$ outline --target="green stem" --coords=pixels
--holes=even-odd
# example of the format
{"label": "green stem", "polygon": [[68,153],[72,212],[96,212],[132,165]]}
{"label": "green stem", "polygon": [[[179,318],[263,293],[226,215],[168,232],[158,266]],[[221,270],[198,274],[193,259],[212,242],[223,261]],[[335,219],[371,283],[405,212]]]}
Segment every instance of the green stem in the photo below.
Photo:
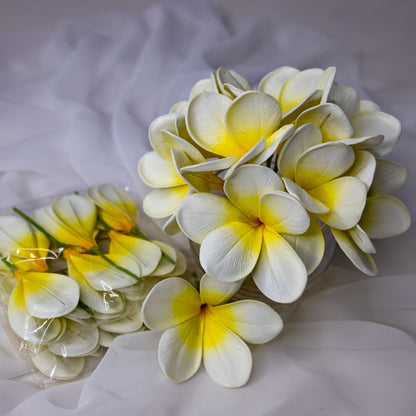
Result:
{"label": "green stem", "polygon": [[105,261],[119,270],[127,274],[135,279],[140,282],[144,280],[133,273],[127,269],[117,264],[103,253],[101,252],[99,248],[94,246],[90,249],[90,253],[91,252],[98,255],[105,260]]}
{"label": "green stem", "polygon": [[79,301],[78,306],[82,309],[86,311],[90,316],[94,316],[94,312],[93,311],[90,307],[83,303],[84,302]]}
{"label": "green stem", "polygon": [[104,220],[102,220],[99,216],[98,219],[97,219],[100,225],[102,225],[105,231],[108,233],[113,230],[112,229]]}
{"label": "green stem", "polygon": [[[131,230],[130,231],[133,235],[137,236],[147,241],[151,241],[150,239],[141,232],[137,226],[133,226]],[[175,261],[166,253],[162,250],[162,257],[163,257],[172,264],[175,264]]]}
{"label": "green stem", "polygon": [[2,255],[1,259],[6,265],[8,267],[12,274],[14,274],[14,273],[18,268],[5,257]]}
{"label": "green stem", "polygon": [[67,246],[60,242],[48,232],[40,225],[37,223],[31,218],[15,207],[13,207],[13,211],[15,212],[23,218],[41,232],[47,237],[50,239],[50,240],[57,248],[62,249],[67,248],[65,247]]}

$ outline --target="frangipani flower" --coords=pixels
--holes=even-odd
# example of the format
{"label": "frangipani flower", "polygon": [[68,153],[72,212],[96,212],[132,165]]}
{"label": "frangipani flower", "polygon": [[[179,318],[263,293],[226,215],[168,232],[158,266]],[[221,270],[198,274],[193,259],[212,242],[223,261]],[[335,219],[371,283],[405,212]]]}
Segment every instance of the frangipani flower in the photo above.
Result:
{"label": "frangipani flower", "polygon": [[407,174],[405,169],[401,164],[385,160],[377,160],[374,178],[368,192],[366,203],[362,216],[356,226],[344,231],[333,229],[331,230],[339,246],[356,267],[364,273],[374,276],[377,272],[376,265],[371,254],[377,252],[371,240],[376,239],[386,238],[398,235],[406,231],[410,226],[411,221],[409,212],[403,203],[392,195],[399,190],[406,180]]}
{"label": "frangipani flower", "polygon": [[89,199],[79,195],[73,194],[56,197],[50,206],[35,210],[33,217],[34,221],[40,225],[59,242],[69,246],[80,247],[87,251],[96,246],[95,238],[96,232],[97,210],[95,205]]}
{"label": "frangipani flower", "polygon": [[46,261],[50,255],[49,248],[49,239],[20,217],[14,216],[0,216],[0,252],[7,257],[7,260],[22,270],[42,272],[48,269]]}
{"label": "frangipani flower", "polygon": [[[256,284],[262,293],[274,301],[285,303],[294,302],[303,292],[307,279],[307,270],[315,268],[319,263],[323,255],[324,243],[321,231],[315,220],[311,218],[298,200],[284,191],[284,186],[279,176],[270,169],[256,165],[245,165],[235,170],[234,174],[225,182],[224,190],[227,197],[203,193],[190,195],[180,205],[177,215],[178,223],[184,233],[192,240],[201,244],[200,253],[201,265],[209,275],[216,279],[226,282],[238,281],[251,273]],[[293,240],[286,241],[286,234]]]}
{"label": "frangipani flower", "polygon": [[105,184],[88,188],[86,192],[88,197],[98,206],[98,216],[112,229],[128,233],[136,226],[136,222],[138,219],[138,212],[136,202],[129,192],[120,187],[109,184]]}
{"label": "frangipani flower", "polygon": [[255,344],[266,343],[278,335],[284,325],[278,314],[265,304],[254,300],[248,300],[225,304],[239,288],[241,283],[222,283],[206,275],[200,281],[200,293],[186,280],[174,277],[162,281],[151,290],[143,305],[143,318],[146,325],[152,329],[166,330],[161,337],[158,351],[159,361],[163,371],[172,381],[181,382],[187,380],[195,374],[203,361],[206,371],[215,382],[226,387],[239,387],[247,382],[251,372],[252,360],[250,350],[244,341]]}
{"label": "frangipani flower", "polygon": [[313,124],[308,123],[298,129],[292,137],[286,141],[280,153],[278,161],[278,169],[289,193],[299,199],[307,210],[316,215],[318,219],[334,228],[341,230],[352,228],[359,220],[365,205],[366,193],[366,187],[360,180],[352,176],[342,176],[354,165],[355,157],[353,149],[349,146],[340,142],[331,142],[323,143],[321,131]]}

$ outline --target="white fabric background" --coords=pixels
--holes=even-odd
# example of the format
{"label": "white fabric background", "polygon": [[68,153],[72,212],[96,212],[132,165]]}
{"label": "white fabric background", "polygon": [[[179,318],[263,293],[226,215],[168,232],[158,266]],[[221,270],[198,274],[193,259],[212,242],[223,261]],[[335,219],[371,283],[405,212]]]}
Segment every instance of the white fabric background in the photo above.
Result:
{"label": "white fabric background", "polygon": [[[113,182],[128,185],[143,197],[148,190],[138,179],[135,167],[140,156],[150,149],[147,138],[147,127],[153,118],[168,111],[172,104],[186,98],[192,84],[219,66],[231,67],[242,73],[255,85],[266,72],[282,65],[292,65],[300,68],[338,66],[338,83],[355,86],[363,97],[375,99],[385,111],[393,113],[403,121],[403,139],[389,157],[408,166],[409,179],[400,196],[414,216],[416,206],[414,158],[416,154],[414,110],[415,84],[408,68],[390,84],[376,72],[363,76],[362,69],[368,56],[347,44],[306,26],[274,17],[267,19],[234,17],[202,4],[169,4],[152,6],[136,18],[122,13],[65,21],[46,40],[38,41],[25,35],[0,38],[0,208],[102,182]],[[39,391],[24,363],[18,358],[5,332],[0,332],[0,414],[14,416],[34,414],[57,415],[108,415],[123,411],[125,415],[307,415],[387,415],[410,416],[416,414],[416,317],[415,230],[413,226],[405,235],[377,242],[379,277],[368,279],[360,273],[338,252],[320,285],[306,299],[290,320],[281,336],[269,344],[253,348],[254,367],[252,377],[247,386],[238,390],[224,389],[214,384],[202,370],[190,381],[177,385],[167,381],[158,367],[156,350],[159,334],[155,332],[135,334],[118,338],[91,377]]]}

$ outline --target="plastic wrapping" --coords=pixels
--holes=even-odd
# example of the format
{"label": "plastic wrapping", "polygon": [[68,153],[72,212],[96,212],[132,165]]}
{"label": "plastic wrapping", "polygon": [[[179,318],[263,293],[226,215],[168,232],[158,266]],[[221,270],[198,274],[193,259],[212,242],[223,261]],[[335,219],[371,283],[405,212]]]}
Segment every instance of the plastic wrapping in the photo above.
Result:
{"label": "plastic wrapping", "polygon": [[77,192],[66,194],[47,201],[34,201],[23,207],[14,208],[0,218],[0,295],[2,314],[8,325],[10,336],[20,355],[36,370],[47,376],[46,380],[71,380],[82,375],[86,367],[90,369],[117,335],[146,330],[141,317],[141,305],[146,295],[157,282],[169,276],[180,276],[185,274],[187,267],[184,255],[170,244],[151,220],[140,219],[135,199],[125,188],[107,184],[89,188],[81,194]]}

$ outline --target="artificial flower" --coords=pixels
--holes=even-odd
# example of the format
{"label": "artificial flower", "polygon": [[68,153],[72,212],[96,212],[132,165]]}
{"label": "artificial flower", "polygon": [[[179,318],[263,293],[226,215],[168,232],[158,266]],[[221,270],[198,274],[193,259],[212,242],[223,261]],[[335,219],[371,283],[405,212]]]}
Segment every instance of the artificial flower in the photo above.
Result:
{"label": "artificial flower", "polygon": [[224,190],[227,197],[204,193],[190,195],[181,204],[178,210],[177,219],[182,231],[192,240],[200,244],[200,259],[202,267],[211,276],[219,280],[230,282],[239,280],[251,273],[256,284],[262,293],[275,301],[284,303],[293,302],[303,293],[307,279],[307,269],[301,257],[285,238],[286,235],[297,237],[296,243],[300,252],[309,252],[304,258],[314,265],[319,264],[323,254],[324,243],[321,231],[315,220],[311,218],[298,200],[284,191],[284,185],[279,176],[270,169],[256,165],[245,165],[235,170],[234,174],[225,182]]}
{"label": "artificial flower", "polygon": [[202,361],[207,372],[212,379],[219,384],[228,387],[239,387],[247,382],[251,373],[252,361],[251,353],[244,341],[255,344],[266,343],[278,335],[284,325],[278,314],[265,304],[254,300],[248,300],[225,304],[239,288],[241,283],[222,283],[206,275],[200,281],[200,293],[186,280],[174,277],[162,281],[151,290],[143,305],[143,318],[146,326],[152,329],[165,330],[160,340],[158,351],[159,361],[163,371],[172,381],[181,382],[193,376],[200,366]]}

